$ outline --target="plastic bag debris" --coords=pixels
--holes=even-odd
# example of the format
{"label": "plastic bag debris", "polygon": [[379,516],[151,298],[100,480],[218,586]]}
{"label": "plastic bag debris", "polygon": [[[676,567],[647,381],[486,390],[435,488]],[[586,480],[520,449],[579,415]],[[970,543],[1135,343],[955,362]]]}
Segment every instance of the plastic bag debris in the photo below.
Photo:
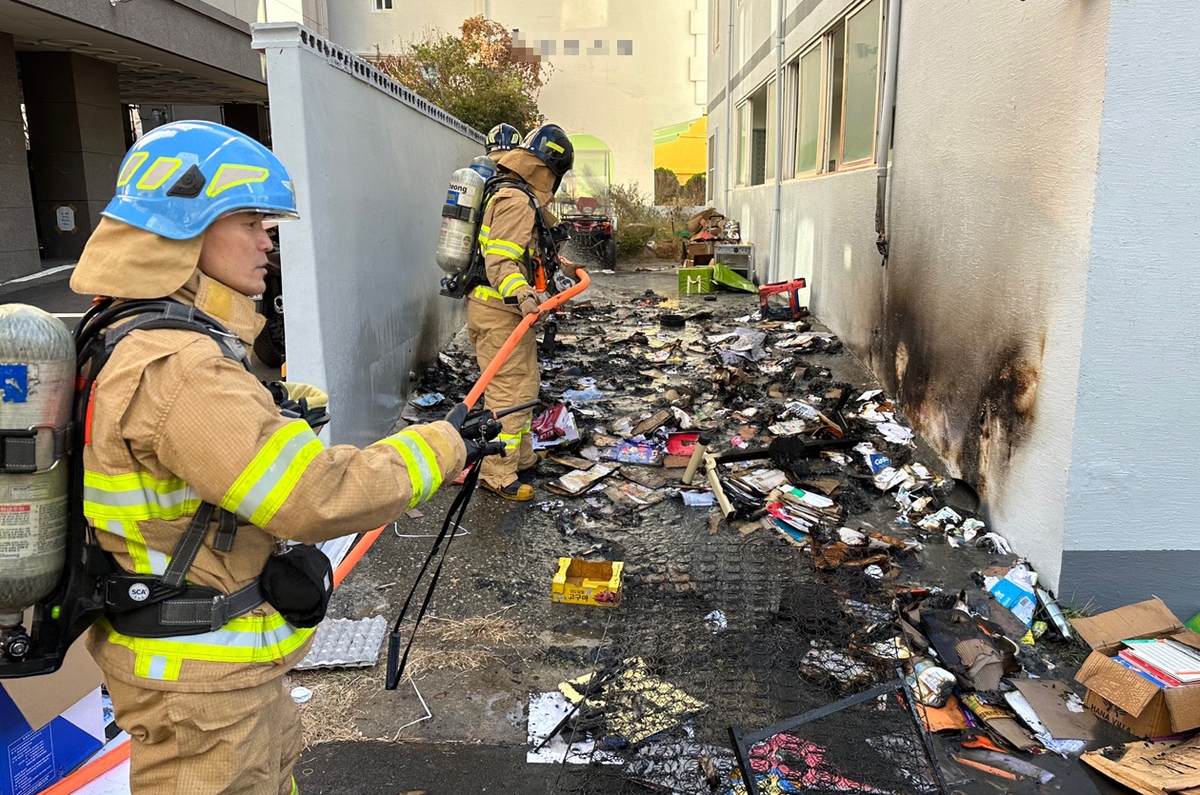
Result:
{"label": "plastic bag debris", "polygon": [[424,408],[430,408],[445,402],[445,397],[440,393],[431,393],[429,394],[416,396],[410,401],[412,405]]}
{"label": "plastic bag debris", "polygon": [[605,398],[604,394],[594,386],[588,386],[580,389],[570,390],[565,391],[562,395],[563,400],[569,403],[581,403],[602,400]]}
{"label": "plastic bag debris", "polygon": [[988,576],[984,578],[985,586],[1001,605],[1007,608],[1028,627],[1032,623],[1036,605],[1036,596],[1034,590],[1036,583],[1036,575],[1023,564],[1017,564],[1002,577]]}
{"label": "plastic bag debris", "polygon": [[715,634],[728,628],[728,622],[724,613],[719,610],[713,610],[704,617],[705,626],[714,634]]}

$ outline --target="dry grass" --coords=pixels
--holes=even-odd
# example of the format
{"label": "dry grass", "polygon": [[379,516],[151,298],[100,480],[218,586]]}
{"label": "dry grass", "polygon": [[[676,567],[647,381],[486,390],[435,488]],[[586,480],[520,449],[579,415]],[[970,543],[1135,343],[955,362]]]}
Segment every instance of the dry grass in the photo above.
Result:
{"label": "dry grass", "polygon": [[351,671],[310,671],[292,672],[289,676],[288,688],[300,685],[314,691],[311,700],[300,706],[304,742],[307,747],[338,741],[359,741],[367,739],[358,728],[358,718],[363,714],[358,705],[376,694],[384,686],[379,676],[359,669]]}
{"label": "dry grass", "polygon": [[500,651],[511,651],[527,637],[516,622],[502,616],[507,607],[490,615],[472,617],[462,620],[430,618],[419,634],[407,667],[407,673],[418,681],[433,670],[444,670],[463,672],[479,669],[489,661],[500,659]]}
{"label": "dry grass", "polygon": [[[419,633],[406,667],[405,677],[418,681],[434,671],[466,672],[482,668],[490,662],[518,651],[517,647],[529,639],[516,622],[503,616],[509,607],[488,615],[457,620],[428,617]],[[359,719],[365,714],[360,705],[367,703],[383,689],[382,670],[378,667],[370,669],[293,671],[288,677],[287,687],[303,686],[314,692],[311,700],[300,706],[305,747],[340,741],[392,741],[390,737],[367,737],[359,730]]]}
{"label": "dry grass", "polygon": [[415,650],[410,657],[406,667],[406,676],[410,676],[415,680],[420,680],[433,671],[446,670],[462,672],[480,669],[487,661],[499,658],[495,653],[484,651],[459,650],[439,651],[434,650],[422,653]]}
{"label": "dry grass", "polygon": [[516,622],[505,618],[498,614],[511,609],[507,607],[502,610],[486,616],[471,617],[460,621],[448,619],[430,618],[429,632],[444,643],[475,643],[487,646],[512,646],[522,638],[523,634]]}

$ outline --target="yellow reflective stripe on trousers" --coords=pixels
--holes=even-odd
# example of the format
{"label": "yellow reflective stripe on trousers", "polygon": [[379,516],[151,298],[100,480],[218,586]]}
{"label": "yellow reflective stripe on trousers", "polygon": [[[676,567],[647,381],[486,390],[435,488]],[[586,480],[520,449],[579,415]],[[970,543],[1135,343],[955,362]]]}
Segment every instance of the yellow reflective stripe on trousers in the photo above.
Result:
{"label": "yellow reflective stripe on trousers", "polygon": [[[231,620],[220,630],[192,635],[163,638],[137,638],[124,635],[114,630],[105,618],[98,619],[98,623],[107,634],[109,642],[129,648],[136,654],[135,673],[146,678],[177,677],[179,666],[186,660],[248,664],[276,662],[300,648],[313,632],[313,628],[301,629],[291,626],[278,612],[265,616],[245,616]],[[162,662],[155,661],[154,657],[163,658]]]}
{"label": "yellow reflective stripe on trousers", "polygon": [[108,520],[134,522],[152,519],[171,520],[195,513],[201,502],[198,493],[179,477],[159,481],[148,473],[138,472],[119,475],[106,475],[92,471],[84,471],[83,508],[85,517],[93,521]]}
{"label": "yellow reflective stripe on trousers", "polygon": [[504,443],[505,449],[509,451],[516,450],[520,445],[522,436],[522,432],[512,434],[500,433],[497,438]]}
{"label": "yellow reflective stripe on trousers", "polygon": [[290,495],[309,464],[324,447],[306,421],[296,420],[280,428],[260,450],[223,497],[220,506],[259,527],[265,527]]}
{"label": "yellow reflective stripe on trousers", "polygon": [[510,297],[522,289],[529,287],[528,282],[522,273],[512,273],[505,277],[501,282],[499,286],[499,291],[503,297]]}
{"label": "yellow reflective stripe on trousers", "polygon": [[440,486],[442,481],[441,473],[433,450],[425,439],[415,432],[407,429],[380,441],[396,449],[405,464],[413,491],[413,496],[409,504],[409,509],[430,498]]}
{"label": "yellow reflective stripe on trousers", "polygon": [[111,533],[125,539],[128,553],[134,563],[134,573],[139,574],[161,575],[165,573],[171,556],[148,546],[136,522],[125,522],[118,520],[100,520],[92,521],[97,530]]}

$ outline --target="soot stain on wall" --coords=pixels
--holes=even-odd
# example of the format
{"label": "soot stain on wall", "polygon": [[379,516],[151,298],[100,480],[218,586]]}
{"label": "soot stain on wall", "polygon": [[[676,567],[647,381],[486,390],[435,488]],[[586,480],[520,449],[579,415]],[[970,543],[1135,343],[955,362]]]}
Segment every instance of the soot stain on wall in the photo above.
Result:
{"label": "soot stain on wall", "polygon": [[911,282],[897,288],[893,282],[870,356],[872,368],[899,402],[903,413],[963,480],[975,487],[986,498],[997,499],[1014,455],[1028,440],[1037,410],[1037,401],[1046,336],[1034,323],[1026,328],[1015,328],[1011,318],[1029,318],[1033,313],[989,317],[988,307],[948,307],[925,300]]}

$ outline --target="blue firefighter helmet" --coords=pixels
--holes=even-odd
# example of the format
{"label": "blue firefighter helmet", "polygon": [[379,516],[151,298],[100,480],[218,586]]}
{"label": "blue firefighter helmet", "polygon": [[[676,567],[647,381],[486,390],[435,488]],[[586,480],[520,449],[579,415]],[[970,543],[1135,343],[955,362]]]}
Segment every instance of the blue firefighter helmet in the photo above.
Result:
{"label": "blue firefighter helmet", "polygon": [[493,127],[486,136],[485,147],[486,151],[489,155],[495,151],[511,150],[521,145],[523,139],[520,132],[514,127],[506,123],[501,123]]}
{"label": "blue firefighter helmet", "polygon": [[219,216],[238,211],[251,211],[277,217],[298,217],[291,177],[281,161],[265,146],[242,133],[219,124],[203,121],[179,121],[156,128],[138,140],[124,158],[118,176],[117,191],[102,215],[170,239],[190,239],[202,234]]}

